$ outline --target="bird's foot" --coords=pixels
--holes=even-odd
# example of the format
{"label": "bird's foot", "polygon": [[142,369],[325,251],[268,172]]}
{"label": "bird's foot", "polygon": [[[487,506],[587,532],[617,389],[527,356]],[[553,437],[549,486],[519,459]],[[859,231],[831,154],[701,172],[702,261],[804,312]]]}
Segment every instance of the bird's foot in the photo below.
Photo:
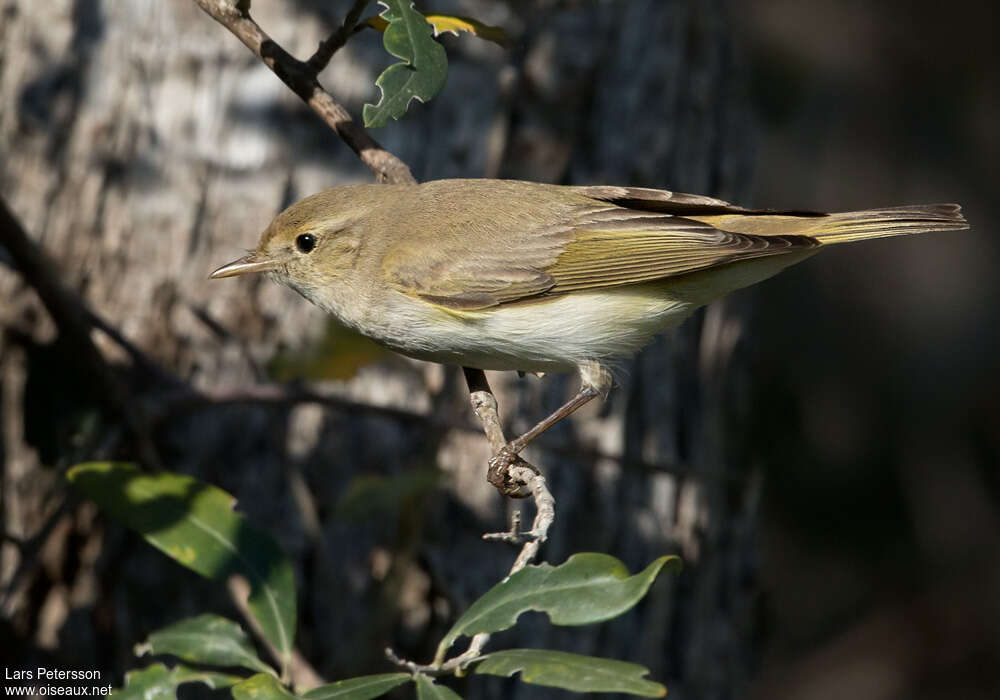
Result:
{"label": "bird's foot", "polygon": [[538,474],[539,472],[535,467],[523,459],[512,449],[509,442],[495,455],[490,460],[487,475],[488,482],[496,488],[502,495],[514,498],[526,498],[531,494],[521,491],[523,483],[514,479],[510,473],[510,469],[515,466],[524,467]]}

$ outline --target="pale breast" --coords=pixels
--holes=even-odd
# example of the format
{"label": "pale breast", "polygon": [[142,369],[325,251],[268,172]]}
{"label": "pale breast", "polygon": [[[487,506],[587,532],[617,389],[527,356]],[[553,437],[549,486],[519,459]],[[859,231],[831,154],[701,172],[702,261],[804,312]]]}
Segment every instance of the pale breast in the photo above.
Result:
{"label": "pale breast", "polygon": [[663,329],[681,322],[695,308],[691,304],[662,297],[662,287],[654,290],[650,284],[590,293],[579,293],[555,297],[538,302],[506,305],[475,312],[454,312],[402,294],[391,295],[385,300],[383,322],[364,331],[375,340],[405,355],[438,362],[498,370],[520,370],[536,372],[570,371],[587,361],[611,362],[631,356]]}

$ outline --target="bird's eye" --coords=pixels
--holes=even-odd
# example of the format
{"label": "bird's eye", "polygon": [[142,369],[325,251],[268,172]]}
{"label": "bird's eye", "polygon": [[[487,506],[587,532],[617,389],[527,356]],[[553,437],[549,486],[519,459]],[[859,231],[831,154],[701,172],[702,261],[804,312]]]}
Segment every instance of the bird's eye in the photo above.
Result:
{"label": "bird's eye", "polygon": [[302,253],[309,253],[316,247],[316,239],[314,235],[306,233],[298,236],[295,240],[296,248]]}

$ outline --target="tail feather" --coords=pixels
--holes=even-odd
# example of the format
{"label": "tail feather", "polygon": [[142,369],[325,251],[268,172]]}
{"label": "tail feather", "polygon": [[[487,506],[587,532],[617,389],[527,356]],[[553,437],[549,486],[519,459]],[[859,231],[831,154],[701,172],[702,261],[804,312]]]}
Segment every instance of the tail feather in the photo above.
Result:
{"label": "tail feather", "polygon": [[827,217],[814,220],[814,226],[806,233],[824,244],[842,243],[860,240],[937,231],[963,230],[969,228],[958,204],[932,204],[897,207],[831,214]]}

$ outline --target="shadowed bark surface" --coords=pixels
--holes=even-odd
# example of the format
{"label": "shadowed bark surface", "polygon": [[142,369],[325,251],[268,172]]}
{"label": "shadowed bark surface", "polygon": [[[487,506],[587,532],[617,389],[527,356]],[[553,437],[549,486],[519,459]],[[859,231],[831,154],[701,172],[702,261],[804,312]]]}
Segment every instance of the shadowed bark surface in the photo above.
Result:
{"label": "shadowed bark surface", "polygon": [[[469,14],[514,33],[510,51],[470,38],[445,37],[451,68],[444,93],[374,135],[420,178],[498,176],[567,183],[633,184],[709,194],[751,205],[836,210],[936,201],[961,201],[973,227],[969,232],[841,247],[709,309],[643,352],[605,406],[590,406],[527,452],[548,474],[558,513],[542,557],[556,564],[578,549],[612,553],[634,570],[668,550],[687,560],[682,576],[661,581],[633,614],[593,629],[555,629],[537,615],[491,641],[491,647],[544,646],[641,662],[679,698],[741,698],[760,667],[752,698],[995,698],[997,661],[1000,424],[996,244],[1000,95],[989,5],[961,0],[945,10],[926,1],[870,4],[782,0],[738,3],[657,0],[609,2],[455,0],[421,9]],[[0,0],[0,195],[54,262],[57,279],[143,352],[131,354],[105,332],[92,333],[140,417],[147,418],[159,461],[230,490],[255,523],[275,533],[295,561],[300,594],[299,648],[327,679],[388,670],[382,647],[424,662],[452,619],[507,570],[515,553],[478,537],[506,526],[509,508],[484,481],[487,443],[473,420],[461,373],[392,356],[329,326],[321,312],[265,279],[207,281],[211,269],[240,255],[281,207],[325,187],[371,179],[354,153],[237,40],[187,0]],[[239,617],[222,587],[182,570],[66,492],[61,471],[80,460],[138,454],[134,433],[71,333],[59,332],[0,241],[0,454],[3,458],[0,645],[8,667],[98,668],[114,683],[133,665],[132,645],[160,626],[206,610]],[[287,50],[304,60],[342,19],[349,1],[257,0],[253,17]],[[378,95],[372,81],[391,60],[371,33],[351,38],[319,79],[355,115]],[[491,375],[509,435],[525,429],[570,394],[570,380]],[[466,697],[555,697],[558,692],[476,676],[454,686]],[[744,87],[750,86],[759,127],[749,123]],[[215,398],[192,401],[185,382]],[[310,389],[331,399],[301,401]]]}
{"label": "shadowed bark surface", "polygon": [[[4,13],[0,94],[13,109],[0,113],[0,188],[22,222],[51,255],[65,284],[165,369],[206,392],[233,394],[326,338],[329,324],[318,310],[263,278],[211,283],[206,274],[248,247],[278,209],[321,188],[369,178],[355,156],[246,50],[191,3],[76,1],[48,5],[8,1]],[[368,412],[289,403],[189,406],[99,333],[98,346],[119,362],[139,404],[150,413],[162,462],[230,490],[254,521],[275,533],[295,560],[302,599],[300,648],[328,679],[387,669],[381,649],[388,644],[410,658],[425,659],[450,619],[504,574],[511,553],[478,537],[503,526],[508,508],[483,481],[488,448],[482,434]],[[570,183],[644,184],[736,197],[746,193],[749,143],[725,15],[717,4],[676,1],[614,5],[469,3],[450,8],[511,29],[519,38],[510,53],[471,38],[445,40],[450,52],[449,83],[439,98],[376,135],[422,178],[498,176]],[[662,582],[635,613],[595,629],[558,629],[533,618],[496,644],[552,647],[643,662],[680,697],[731,697],[750,670],[749,604],[755,565],[749,547],[756,504],[742,469],[702,437],[718,430],[727,385],[684,378],[699,361],[705,378],[720,377],[739,328],[717,308],[707,324],[691,323],[643,354],[609,402],[558,428],[530,454],[548,473],[559,511],[544,557],[554,563],[579,550],[609,551],[635,570],[666,551],[681,550],[689,566],[679,580]],[[18,275],[3,269],[2,355],[6,530],[29,539],[54,517],[56,525],[34,558],[5,545],[5,581],[31,559],[5,609],[5,637],[24,640],[19,656],[120,672],[132,665],[129,647],[159,625],[205,609],[234,614],[223,590],[177,568],[113,525],[105,527],[88,504],[72,504],[51,515],[65,497],[60,468],[93,456],[130,452],[113,416],[98,408],[80,372],[66,372],[64,350],[33,293]],[[322,374],[346,377],[317,383],[324,392],[432,417],[436,424],[473,425],[464,387],[456,371],[395,358],[340,334]],[[286,2],[255,5],[256,21],[292,53],[305,58],[340,18],[337,3]],[[374,34],[353,38],[319,78],[355,114],[377,95],[372,81],[387,60]],[[503,416],[516,432],[543,415],[573,389],[565,379],[495,376]],[[540,696],[546,691],[476,678],[466,692],[472,697]],[[346,499],[361,477],[388,476],[380,501]],[[440,479],[406,479],[421,470]]]}

